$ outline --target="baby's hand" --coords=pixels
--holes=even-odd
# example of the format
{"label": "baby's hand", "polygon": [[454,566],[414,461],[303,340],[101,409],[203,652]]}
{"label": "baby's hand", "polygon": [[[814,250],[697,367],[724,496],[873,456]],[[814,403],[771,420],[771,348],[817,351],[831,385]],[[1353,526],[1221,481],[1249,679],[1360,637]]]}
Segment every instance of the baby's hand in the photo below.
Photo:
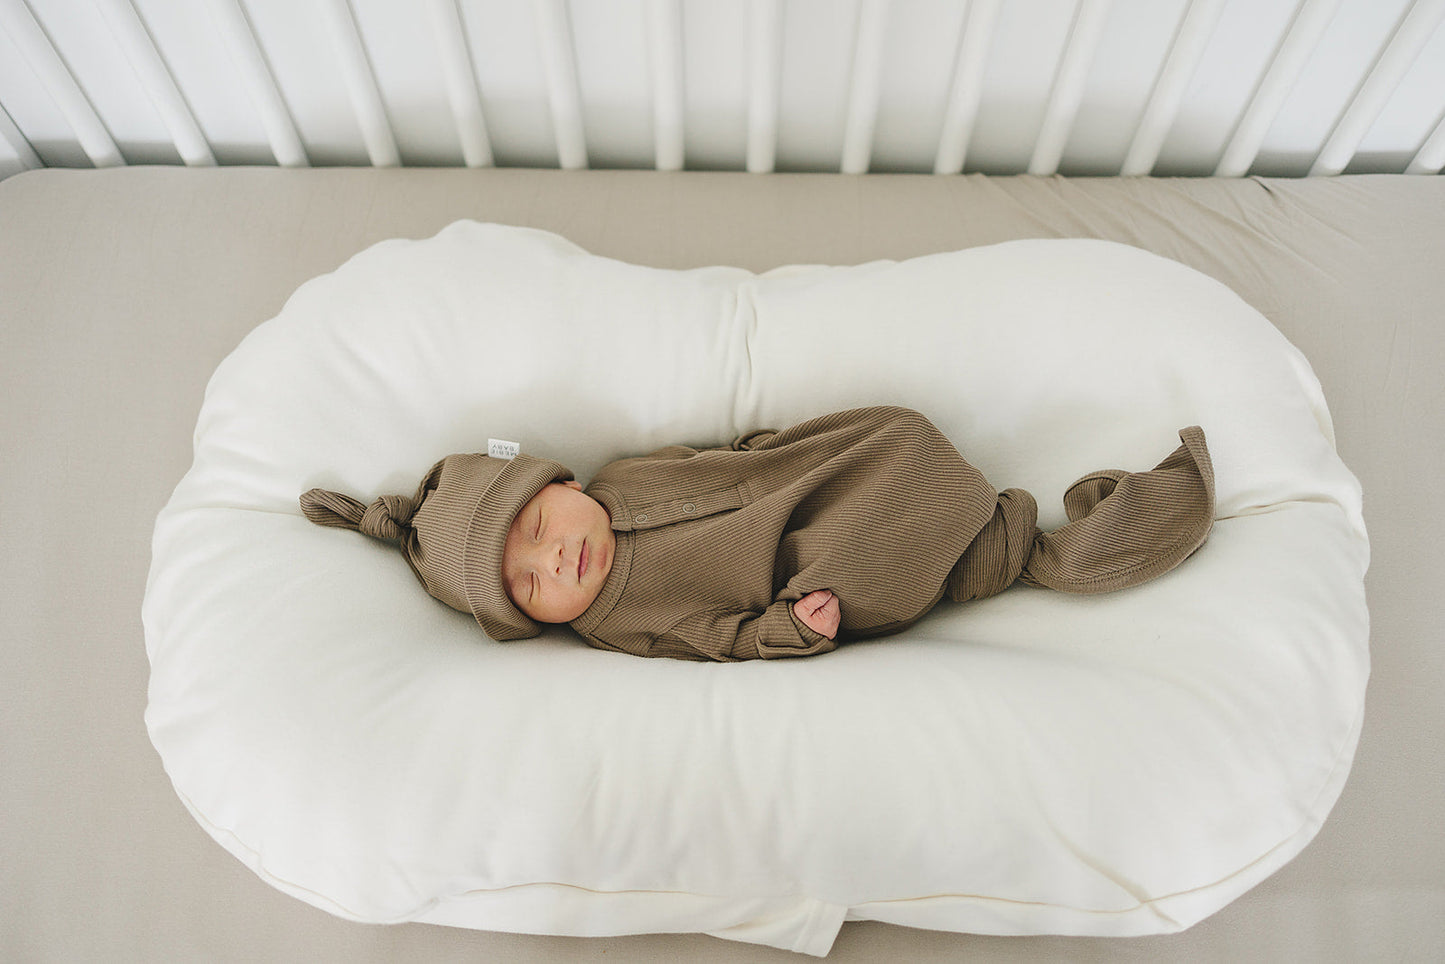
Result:
{"label": "baby's hand", "polygon": [[840,609],[837,597],[830,590],[817,590],[795,602],[793,610],[798,619],[814,631],[831,640],[835,637],[840,623]]}

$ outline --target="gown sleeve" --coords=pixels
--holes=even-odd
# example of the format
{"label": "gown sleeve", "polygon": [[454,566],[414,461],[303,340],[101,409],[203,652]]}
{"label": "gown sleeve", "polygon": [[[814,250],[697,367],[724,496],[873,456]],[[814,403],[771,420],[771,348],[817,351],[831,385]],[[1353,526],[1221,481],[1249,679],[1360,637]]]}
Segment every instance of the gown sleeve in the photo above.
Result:
{"label": "gown sleeve", "polygon": [[752,659],[768,659],[814,655],[828,652],[836,648],[836,640],[828,638],[804,625],[791,610],[795,600],[776,600],[763,613],[713,610],[696,613],[681,621],[655,641],[650,655],[678,658],[729,661]]}

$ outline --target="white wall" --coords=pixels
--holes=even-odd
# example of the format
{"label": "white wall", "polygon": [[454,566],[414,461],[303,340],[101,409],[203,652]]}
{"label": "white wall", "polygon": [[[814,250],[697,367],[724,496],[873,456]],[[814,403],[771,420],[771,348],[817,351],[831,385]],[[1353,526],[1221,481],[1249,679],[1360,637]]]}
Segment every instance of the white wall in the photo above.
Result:
{"label": "white wall", "polygon": [[704,0],[0,0],[0,176],[37,165],[84,166],[129,163],[498,165],[750,169],[1204,174],[1328,174],[1343,170],[1437,173],[1445,154],[1445,0]]}

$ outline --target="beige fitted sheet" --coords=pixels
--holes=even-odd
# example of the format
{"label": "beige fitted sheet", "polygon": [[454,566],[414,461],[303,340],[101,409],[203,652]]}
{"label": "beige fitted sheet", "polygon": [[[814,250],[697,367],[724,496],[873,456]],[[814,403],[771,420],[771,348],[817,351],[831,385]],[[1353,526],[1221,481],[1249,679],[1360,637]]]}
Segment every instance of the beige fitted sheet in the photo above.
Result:
{"label": "beige fitted sheet", "polygon": [[1180,935],[1132,939],[994,938],[924,932],[873,923],[846,924],[829,959],[845,961],[985,955],[988,960],[1428,960],[1445,946],[1445,663],[1444,518],[1435,489],[1445,470],[1445,179],[1388,175],[1309,179],[1190,180],[457,170],[134,168],[102,171],[39,170],[0,182],[0,656],[7,686],[0,710],[0,956],[42,960],[673,960],[792,960],[792,954],[686,934],[591,940],[468,932],[424,925],[386,927],[349,924],[272,890],[207,838],[176,799],[143,727],[148,670],[139,615],[153,519],[190,463],[190,436],[208,375],[249,329],[273,315],[296,286],[383,237],[427,237],[459,217],[545,227],[599,254],[670,268],[725,263],[761,270],[787,263],[859,263],[1029,237],[1101,237],[1136,245],[1194,266],[1228,284],[1267,316],[1310,358],[1332,409],[1339,452],[1362,482],[1374,556],[1369,577],[1373,668],[1364,730],[1351,779],[1323,831],[1294,862],[1218,914]]}

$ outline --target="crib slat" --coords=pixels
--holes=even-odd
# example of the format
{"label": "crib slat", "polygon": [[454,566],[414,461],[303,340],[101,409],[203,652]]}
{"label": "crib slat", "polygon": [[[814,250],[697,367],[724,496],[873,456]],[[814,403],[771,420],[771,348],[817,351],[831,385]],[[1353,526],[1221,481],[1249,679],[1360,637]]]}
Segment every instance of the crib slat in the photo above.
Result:
{"label": "crib slat", "polygon": [[1057,172],[1065,144],[1079,107],[1088,70],[1099,43],[1111,0],[1081,0],[1067,45],[1056,75],[1045,116],[1028,169],[1030,175],[1050,175]]}
{"label": "crib slat", "polygon": [[[13,121],[9,114],[0,105],[0,136],[16,156],[20,170],[43,168],[44,163],[35,152],[28,139]],[[19,172],[13,170],[14,165],[0,165],[0,170],[11,166],[13,174]]]}
{"label": "crib slat", "polygon": [[559,162],[559,166],[565,169],[583,169],[588,167],[581,99],[571,26],[564,0],[537,0],[534,7]]}
{"label": "crib slat", "polygon": [[141,82],[170,134],[180,156],[188,166],[215,166],[217,162],[211,148],[170,72],[161,58],[153,39],[136,12],[131,0],[95,0],[113,35]]}
{"label": "crib slat", "polygon": [[1305,0],[1304,6],[1299,10],[1234,132],[1213,174],[1220,177],[1237,177],[1246,175],[1257,156],[1268,130],[1336,13],[1342,0]]}
{"label": "crib slat", "polygon": [[653,119],[656,162],[657,170],[682,171],[684,164],[684,69],[682,53],[683,36],[680,0],[648,0],[648,48],[652,65],[653,103]]}
{"label": "crib slat", "polygon": [[466,166],[473,168],[494,166],[494,159],[484,121],[475,75],[466,42],[464,30],[455,0],[427,0],[426,4],[436,42],[449,102],[457,130]]}
{"label": "crib slat", "polygon": [[1409,174],[1438,174],[1445,166],[1445,119],[1442,119],[1409,164],[1404,173]]}
{"label": "crib slat", "polygon": [[1436,28],[1445,18],[1445,0],[1417,0],[1393,36],[1348,108],[1325,143],[1309,172],[1310,176],[1338,174],[1343,171]]}
{"label": "crib slat", "polygon": [[955,70],[933,169],[935,174],[956,174],[962,172],[981,100],[984,73],[998,9],[998,0],[972,0],[968,6],[960,38]]}
{"label": "crib slat", "polygon": [[1217,24],[1223,7],[1223,0],[1191,0],[1144,112],[1120,171],[1123,176],[1147,175],[1152,171],[1167,135],[1177,116],[1186,90]]}
{"label": "crib slat", "polygon": [[749,54],[750,70],[746,170],[755,173],[769,173],[775,169],[778,131],[782,46],[782,10],[778,0],[752,0],[749,10]]}
{"label": "crib slat", "polygon": [[376,167],[400,167],[400,156],[373,71],[365,50],[355,19],[347,0],[320,0],[320,7],[326,19],[341,77],[345,85],[372,164]]}
{"label": "crib slat", "polygon": [[76,136],[77,142],[96,168],[122,166],[126,163],[118,147],[81,88],[52,45],[27,5],[21,0],[0,0],[0,26],[31,68]]}
{"label": "crib slat", "polygon": [[209,0],[209,9],[223,39],[224,44],[263,126],[273,154],[281,167],[309,167],[309,161],[292,118],[280,93],[249,22],[238,0]]}
{"label": "crib slat", "polygon": [[865,174],[869,167],[881,88],[882,57],[888,17],[888,0],[863,0],[859,13],[840,172],[847,174]]}

